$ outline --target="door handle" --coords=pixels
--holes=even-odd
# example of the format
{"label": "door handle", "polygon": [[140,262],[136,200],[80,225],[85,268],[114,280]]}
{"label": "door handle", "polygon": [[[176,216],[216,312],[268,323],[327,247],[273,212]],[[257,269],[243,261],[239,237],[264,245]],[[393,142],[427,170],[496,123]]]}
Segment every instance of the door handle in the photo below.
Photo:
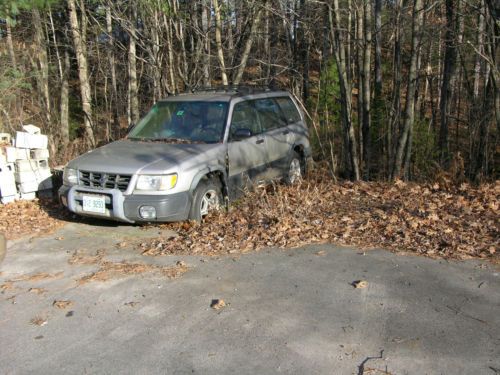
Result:
{"label": "door handle", "polygon": [[260,139],[256,141],[256,144],[260,144],[264,143],[264,139]]}

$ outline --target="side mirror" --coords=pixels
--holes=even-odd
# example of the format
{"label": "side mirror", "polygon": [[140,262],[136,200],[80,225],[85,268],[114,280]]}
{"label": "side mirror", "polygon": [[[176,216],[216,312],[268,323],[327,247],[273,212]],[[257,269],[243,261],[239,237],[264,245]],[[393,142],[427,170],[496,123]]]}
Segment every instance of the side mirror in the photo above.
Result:
{"label": "side mirror", "polygon": [[234,133],[232,135],[232,140],[235,141],[240,141],[251,137],[252,135],[252,133],[250,129],[246,128],[238,128],[240,129],[236,129]]}

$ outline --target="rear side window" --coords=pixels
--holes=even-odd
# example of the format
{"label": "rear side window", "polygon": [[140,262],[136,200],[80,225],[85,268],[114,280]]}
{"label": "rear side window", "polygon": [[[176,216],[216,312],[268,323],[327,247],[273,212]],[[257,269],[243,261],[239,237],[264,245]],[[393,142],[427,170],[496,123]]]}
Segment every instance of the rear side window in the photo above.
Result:
{"label": "rear side window", "polygon": [[260,118],[263,129],[266,131],[281,127],[286,125],[286,123],[280,108],[277,104],[274,99],[270,98],[265,99],[259,99],[254,101],[257,112]]}
{"label": "rear side window", "polygon": [[285,117],[288,124],[296,123],[297,122],[301,121],[301,118],[299,113],[295,105],[292,100],[288,97],[280,97],[275,99],[278,103]]}
{"label": "rear side window", "polygon": [[248,101],[238,103],[234,106],[231,123],[230,130],[230,136],[232,136],[236,130],[241,129],[249,129],[252,135],[260,134],[262,130],[255,111],[253,104],[249,101]]}

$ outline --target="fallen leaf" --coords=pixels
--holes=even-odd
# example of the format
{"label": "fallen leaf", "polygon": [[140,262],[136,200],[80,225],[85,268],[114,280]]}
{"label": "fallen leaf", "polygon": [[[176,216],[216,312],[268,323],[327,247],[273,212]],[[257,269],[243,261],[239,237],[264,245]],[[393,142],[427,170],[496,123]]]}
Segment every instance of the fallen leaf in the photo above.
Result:
{"label": "fallen leaf", "polygon": [[226,305],[225,301],[222,299],[213,299],[211,302],[211,303],[210,307],[216,310],[218,310],[224,308]]}
{"label": "fallen leaf", "polygon": [[55,300],[52,305],[57,308],[60,309],[65,309],[71,306],[73,303],[72,301],[64,300]]}
{"label": "fallen leaf", "polygon": [[30,320],[30,322],[31,324],[39,326],[43,326],[47,324],[48,322],[45,318],[41,317],[35,317]]}
{"label": "fallen leaf", "polygon": [[365,288],[368,286],[368,282],[364,280],[357,280],[353,282],[352,282],[351,286],[352,285],[356,288],[358,289]]}

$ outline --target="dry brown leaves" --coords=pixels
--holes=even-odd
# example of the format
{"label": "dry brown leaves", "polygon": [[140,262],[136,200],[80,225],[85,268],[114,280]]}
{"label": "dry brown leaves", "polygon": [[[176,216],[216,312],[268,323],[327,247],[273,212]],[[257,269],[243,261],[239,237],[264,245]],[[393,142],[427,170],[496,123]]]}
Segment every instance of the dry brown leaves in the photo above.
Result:
{"label": "dry brown leaves", "polygon": [[22,275],[14,279],[8,280],[11,282],[35,282],[45,280],[58,279],[62,277],[64,273],[62,271],[57,273],[52,274],[43,272],[42,273],[30,274]]}
{"label": "dry brown leaves", "polygon": [[394,183],[355,183],[347,182],[336,184],[316,176],[305,181],[299,186],[271,186],[251,194],[235,204],[229,213],[220,213],[207,218],[202,225],[187,222],[165,225],[170,229],[176,230],[180,236],[168,238],[158,238],[139,244],[144,255],[190,254],[215,255],[237,252],[242,253],[267,247],[295,247],[311,243],[332,243],[369,248],[384,248],[396,251],[408,251],[434,257],[443,257],[460,259],[475,258],[489,258],[494,261],[499,261],[499,218],[500,182],[483,185],[477,188],[465,184],[455,187],[442,187],[437,184],[425,185],[398,181]]}
{"label": "dry brown leaves", "polygon": [[101,282],[119,278],[146,273],[157,273],[163,276],[171,279],[179,277],[189,269],[185,264],[178,264],[174,266],[166,266],[152,265],[140,263],[117,262],[103,261],[99,261],[99,269],[96,271],[77,280],[80,285],[96,281]]}
{"label": "dry brown leaves", "polygon": [[27,235],[42,235],[50,234],[66,223],[61,219],[70,215],[61,209],[58,203],[50,199],[37,200],[31,201],[18,201],[4,205],[0,204],[0,233],[5,233],[6,237],[11,240]]}
{"label": "dry brown leaves", "polygon": [[213,301],[212,299],[210,306],[212,309],[219,310],[225,307],[226,305],[225,301],[222,299],[214,299]]}
{"label": "dry brown leaves", "polygon": [[95,255],[90,255],[82,254],[76,251],[68,261],[69,264],[74,265],[91,265],[96,264],[101,261],[105,254],[104,250],[98,250]]}
{"label": "dry brown leaves", "polygon": [[52,305],[57,308],[60,309],[65,309],[73,305],[73,303],[72,301],[64,300],[54,300]]}
{"label": "dry brown leaves", "polygon": [[45,317],[37,316],[33,318],[30,321],[31,324],[39,326],[43,326],[47,324],[48,322],[46,318]]}

